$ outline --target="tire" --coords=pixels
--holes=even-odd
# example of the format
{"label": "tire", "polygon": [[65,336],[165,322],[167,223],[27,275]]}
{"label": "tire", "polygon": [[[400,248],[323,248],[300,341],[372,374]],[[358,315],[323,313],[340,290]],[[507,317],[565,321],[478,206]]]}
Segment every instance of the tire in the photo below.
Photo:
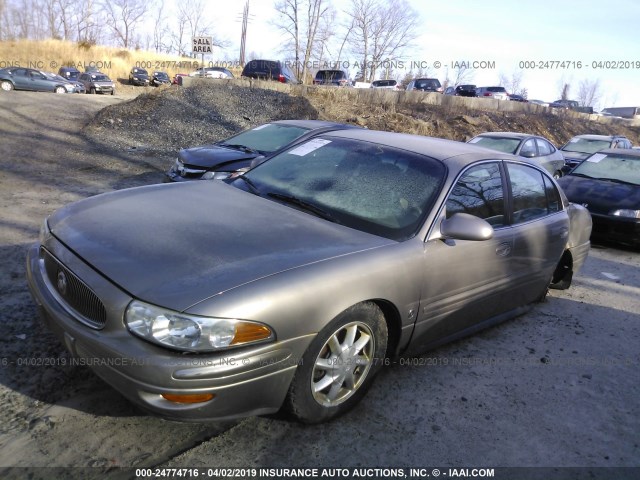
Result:
{"label": "tire", "polygon": [[557,180],[558,179],[562,177],[562,171],[558,170],[553,173],[553,178]]}
{"label": "tire", "polygon": [[10,81],[6,80],[1,82],[0,83],[0,88],[5,91],[10,91],[14,89],[14,87],[13,85]]}
{"label": "tire", "polygon": [[95,87],[91,87],[89,93],[92,94],[96,94],[96,90]]}
{"label": "tire", "polygon": [[57,94],[61,94],[66,93],[66,89],[65,88],[61,86],[57,86],[54,90],[55,93]]}
{"label": "tire", "polygon": [[115,95],[115,89],[113,89],[112,88],[111,93],[112,96]]}
{"label": "tire", "polygon": [[303,356],[289,389],[285,407],[294,418],[301,422],[311,424],[330,420],[348,411],[358,403],[366,392],[383,363],[386,353],[388,333],[384,315],[377,305],[367,302],[352,306],[339,315],[316,336]]}

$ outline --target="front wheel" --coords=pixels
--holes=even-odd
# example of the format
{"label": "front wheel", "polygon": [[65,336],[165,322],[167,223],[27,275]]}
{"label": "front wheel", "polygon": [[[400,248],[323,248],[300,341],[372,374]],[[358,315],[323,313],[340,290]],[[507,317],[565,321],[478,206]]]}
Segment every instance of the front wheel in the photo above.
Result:
{"label": "front wheel", "polygon": [[344,311],[320,332],[312,342],[303,357],[290,387],[286,403],[286,407],[295,418],[304,423],[317,423],[329,420],[348,411],[361,400],[383,363],[387,347],[388,331],[383,313],[377,305],[367,302],[355,305]]}
{"label": "front wheel", "polygon": [[9,81],[5,81],[7,80],[0,82],[0,88],[5,91],[10,91],[14,89],[14,88],[13,84]]}
{"label": "front wheel", "polygon": [[96,89],[93,87],[91,87],[89,92],[91,93],[89,94],[96,94]]}
{"label": "front wheel", "polygon": [[553,173],[553,178],[557,180],[558,179],[562,177],[562,171],[558,170]]}
{"label": "front wheel", "polygon": [[59,86],[55,88],[54,92],[57,94],[61,94],[66,93],[66,89],[64,87],[60,86]]}

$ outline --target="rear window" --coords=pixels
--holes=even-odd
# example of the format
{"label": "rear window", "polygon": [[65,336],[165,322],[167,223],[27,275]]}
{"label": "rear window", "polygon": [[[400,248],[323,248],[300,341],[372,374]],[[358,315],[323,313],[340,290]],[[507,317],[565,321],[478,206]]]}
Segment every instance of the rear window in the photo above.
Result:
{"label": "rear window", "polygon": [[397,82],[396,80],[377,80],[371,83],[375,87],[379,87],[394,86],[398,83]]}
{"label": "rear window", "polygon": [[317,80],[337,80],[341,79],[346,78],[345,72],[338,70],[321,70],[317,72],[316,77]]}
{"label": "rear window", "polygon": [[416,80],[415,84],[416,88],[436,88],[436,89],[441,87],[439,80],[435,79],[419,79],[421,80]]}
{"label": "rear window", "polygon": [[276,72],[280,70],[279,62],[275,61],[263,60],[253,60],[246,64],[242,73],[249,72],[259,71],[258,72],[276,71]]}
{"label": "rear window", "polygon": [[492,92],[499,92],[506,93],[506,91],[504,87],[487,87],[486,90]]}

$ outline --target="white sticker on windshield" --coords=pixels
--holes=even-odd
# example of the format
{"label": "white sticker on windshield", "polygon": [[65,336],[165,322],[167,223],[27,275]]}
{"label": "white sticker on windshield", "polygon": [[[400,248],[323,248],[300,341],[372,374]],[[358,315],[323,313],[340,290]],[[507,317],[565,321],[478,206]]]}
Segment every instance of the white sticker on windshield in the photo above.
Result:
{"label": "white sticker on windshield", "polygon": [[602,159],[606,158],[606,155],[598,153],[597,153],[586,159],[588,160],[585,161],[596,163],[600,162]]}
{"label": "white sticker on windshield", "polygon": [[295,148],[288,153],[299,156],[304,156],[318,149],[327,144],[331,143],[331,140],[319,139],[313,139],[306,143]]}
{"label": "white sticker on windshield", "polygon": [[269,124],[266,124],[256,127],[253,129],[251,130],[260,130],[267,127],[268,125]]}

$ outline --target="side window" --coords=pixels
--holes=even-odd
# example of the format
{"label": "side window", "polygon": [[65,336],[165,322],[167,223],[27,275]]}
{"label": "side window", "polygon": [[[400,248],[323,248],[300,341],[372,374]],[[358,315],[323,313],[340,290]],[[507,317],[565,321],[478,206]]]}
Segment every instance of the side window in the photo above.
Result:
{"label": "side window", "polygon": [[537,152],[535,143],[535,139],[528,139],[523,145],[520,151],[520,155],[522,156],[531,157],[537,156]]}
{"label": "side window", "polygon": [[516,224],[525,222],[542,217],[548,214],[547,194],[543,174],[535,169],[524,165],[507,163],[508,172],[510,178],[513,201],[513,223]]}
{"label": "side window", "polygon": [[539,155],[542,156],[550,155],[554,151],[553,147],[549,143],[542,139],[536,139],[536,141],[538,148]]}
{"label": "side window", "polygon": [[482,218],[495,227],[505,226],[504,205],[504,196],[502,182],[502,177],[498,163],[488,163],[473,167],[465,171],[454,187],[446,203],[446,214],[448,218],[457,213],[467,213]]}
{"label": "side window", "polygon": [[553,213],[557,212],[563,209],[562,199],[558,190],[551,180],[543,176],[545,187],[547,199],[548,212]]}

